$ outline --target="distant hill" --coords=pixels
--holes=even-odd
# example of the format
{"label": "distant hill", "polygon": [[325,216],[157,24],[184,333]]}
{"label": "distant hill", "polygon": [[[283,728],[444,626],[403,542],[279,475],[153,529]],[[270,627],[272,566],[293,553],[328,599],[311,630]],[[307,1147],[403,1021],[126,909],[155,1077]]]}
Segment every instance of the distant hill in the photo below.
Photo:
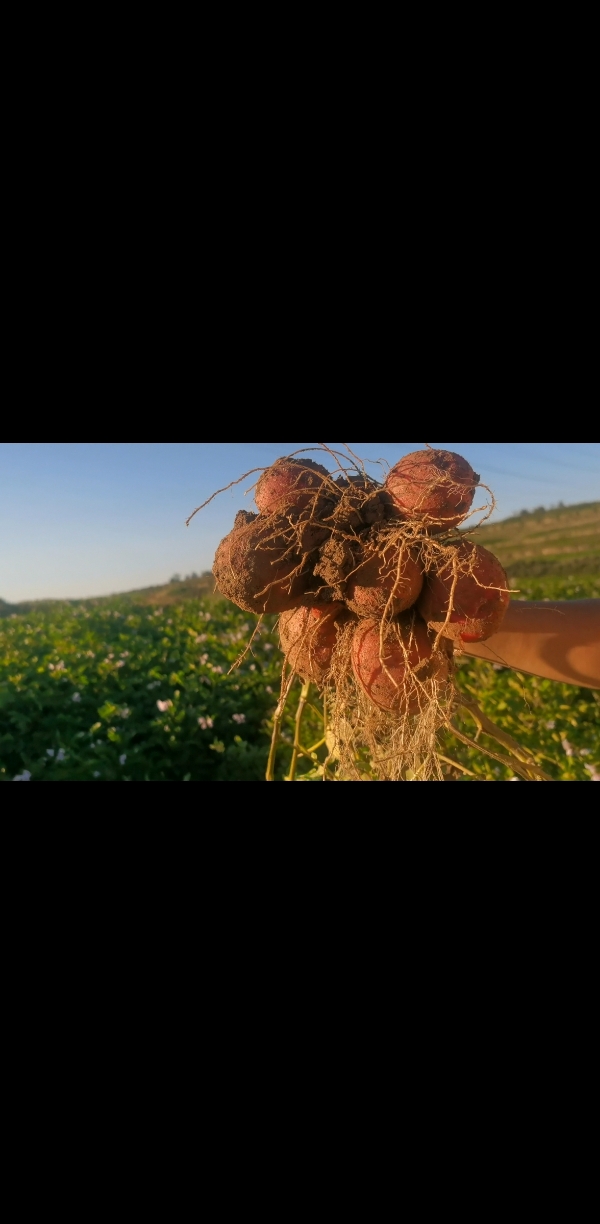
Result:
{"label": "distant hill", "polygon": [[[600,501],[547,510],[543,508],[481,527],[467,534],[497,555],[511,578],[564,577],[600,574]],[[138,606],[168,606],[196,598],[216,598],[213,574],[206,573],[201,576],[125,593],[118,597]],[[52,608],[61,603],[97,605],[109,602],[112,596],[92,600],[32,601],[11,605],[0,599],[0,617]]]}
{"label": "distant hill", "polygon": [[[190,599],[209,598],[215,596],[215,583],[213,575],[209,572],[199,577],[189,577],[182,580],[173,580],[165,585],[127,592],[120,595],[120,599],[128,599],[132,604],[147,606],[167,606],[183,602]],[[88,602],[101,603],[102,599]]]}
{"label": "distant hill", "polygon": [[600,574],[600,501],[546,510],[542,508],[482,527],[467,534],[497,555],[511,577],[541,577],[548,576],[565,577],[594,574]]}
{"label": "distant hill", "polygon": [[[208,573],[199,577],[173,581],[163,585],[141,589],[119,594],[119,601],[126,600],[133,606],[155,606],[165,607],[196,598],[215,598],[213,573]],[[0,599],[0,618],[32,611],[50,610],[62,604],[96,606],[108,603],[116,596],[106,596],[93,599],[27,601],[12,605]]]}

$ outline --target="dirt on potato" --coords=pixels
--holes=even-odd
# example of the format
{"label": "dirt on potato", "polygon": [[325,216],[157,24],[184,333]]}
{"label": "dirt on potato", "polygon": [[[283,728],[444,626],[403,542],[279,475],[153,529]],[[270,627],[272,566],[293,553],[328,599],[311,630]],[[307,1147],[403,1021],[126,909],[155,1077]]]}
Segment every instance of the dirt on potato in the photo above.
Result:
{"label": "dirt on potato", "polygon": [[[470,516],[476,490],[487,488],[464,457],[430,447],[401,459],[381,481],[374,480],[345,443],[349,456],[320,443],[316,448],[329,466],[299,456],[285,456],[263,471],[254,489],[259,515],[238,514],[233,530],[217,549],[214,571],[219,590],[247,612],[280,612],[280,633],[283,655],[282,702],[294,673],[323,691],[330,767],[323,774],[333,780],[364,779],[366,758],[370,778],[384,780],[443,780],[437,742],[441,730],[448,728],[459,697],[454,681],[454,651],[467,642],[482,640],[499,629],[509,600],[507,577],[495,557],[463,537],[457,528]],[[492,501],[476,508],[489,516],[494,505]]]}

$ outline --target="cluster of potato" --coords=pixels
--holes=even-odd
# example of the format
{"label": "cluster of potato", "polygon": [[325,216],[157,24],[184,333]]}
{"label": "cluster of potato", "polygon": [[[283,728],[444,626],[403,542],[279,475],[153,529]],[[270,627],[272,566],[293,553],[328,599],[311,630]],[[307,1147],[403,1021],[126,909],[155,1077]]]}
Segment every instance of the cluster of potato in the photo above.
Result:
{"label": "cluster of potato", "polygon": [[459,536],[455,530],[469,514],[479,477],[464,458],[452,452],[429,449],[403,457],[381,486],[363,474],[332,476],[325,467],[309,459],[282,458],[264,473],[254,491],[258,514],[238,513],[232,532],[219,544],[213,570],[219,590],[245,611],[280,614],[281,646],[296,673],[321,685],[327,681],[340,629],[354,623],[350,660],[357,681],[375,705],[384,710],[401,709],[406,676],[443,680],[448,674],[454,644],[483,641],[499,630],[509,601],[506,573],[490,551]]}

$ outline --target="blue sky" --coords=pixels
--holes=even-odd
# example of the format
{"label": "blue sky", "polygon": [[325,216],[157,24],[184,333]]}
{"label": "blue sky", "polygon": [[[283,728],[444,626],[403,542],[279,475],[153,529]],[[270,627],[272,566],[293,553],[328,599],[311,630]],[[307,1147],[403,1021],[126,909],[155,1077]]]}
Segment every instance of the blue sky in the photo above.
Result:
{"label": "blue sky", "polygon": [[[218,541],[230,530],[236,509],[252,504],[242,491],[254,478],[218,498],[186,528],[185,519],[195,507],[214,491],[253,467],[267,465],[277,457],[313,443],[262,444],[46,443],[0,443],[0,597],[12,603],[23,599],[88,597],[165,582],[175,573],[209,570]],[[526,507],[600,500],[600,444],[432,443],[464,454],[498,496],[497,518],[504,518]],[[423,447],[422,442],[400,444],[349,443],[359,455],[394,463],[404,454]]]}

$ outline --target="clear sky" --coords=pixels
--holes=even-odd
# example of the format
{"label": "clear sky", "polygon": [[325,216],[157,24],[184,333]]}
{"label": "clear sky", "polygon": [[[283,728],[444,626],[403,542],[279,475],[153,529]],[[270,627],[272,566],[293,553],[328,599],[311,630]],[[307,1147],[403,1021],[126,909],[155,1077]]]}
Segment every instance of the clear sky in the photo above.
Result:
{"label": "clear sky", "polygon": [[[26,599],[87,597],[163,583],[173,575],[210,570],[217,543],[230,530],[236,509],[251,506],[251,496],[244,500],[243,491],[256,477],[218,498],[186,528],[184,522],[193,509],[214,491],[253,467],[267,465],[277,457],[314,443],[249,444],[105,443],[0,443],[0,597],[12,603]],[[461,452],[494,490],[498,500],[497,518],[507,517],[526,507],[600,500],[600,444],[468,443],[430,443]],[[349,443],[360,456],[396,462],[402,455],[425,446],[422,441],[402,444]]]}

